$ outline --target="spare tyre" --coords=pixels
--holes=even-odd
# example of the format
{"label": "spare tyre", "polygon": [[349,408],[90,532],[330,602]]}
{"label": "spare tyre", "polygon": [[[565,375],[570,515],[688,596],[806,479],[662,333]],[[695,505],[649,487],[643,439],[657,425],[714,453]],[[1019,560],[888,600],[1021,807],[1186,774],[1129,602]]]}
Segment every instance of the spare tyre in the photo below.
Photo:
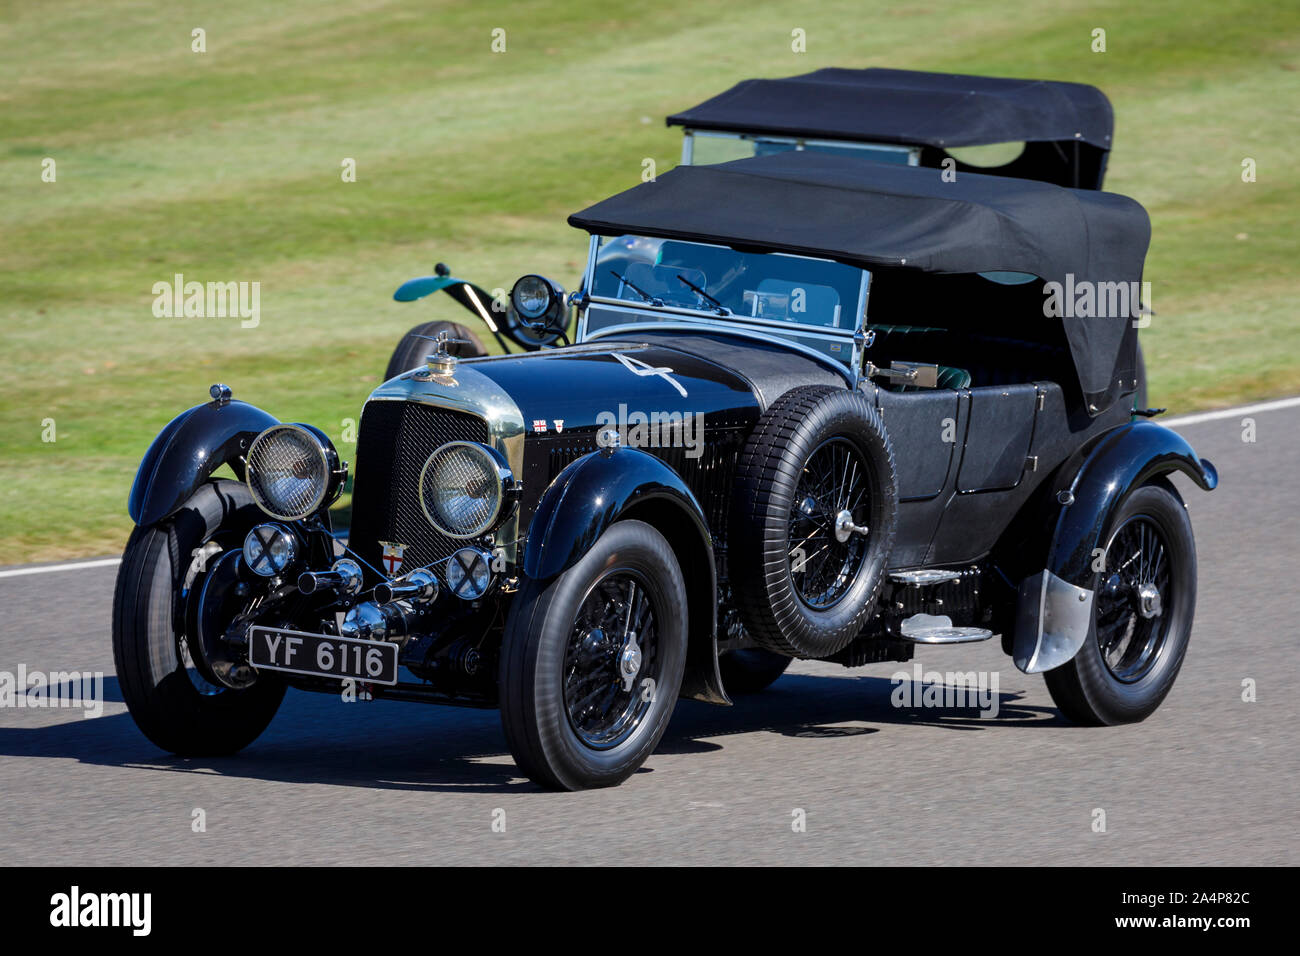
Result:
{"label": "spare tyre", "polygon": [[385,381],[425,363],[428,355],[434,353],[437,348],[436,338],[440,332],[446,332],[450,340],[447,345],[448,353],[461,357],[473,357],[487,354],[485,347],[476,334],[461,324],[447,321],[433,321],[416,326],[406,333],[391,356],[385,375]]}
{"label": "spare tyre", "polygon": [[879,413],[861,392],[830,386],[802,386],[786,392],[761,415],[740,456],[728,547],[728,564],[734,595],[747,631],[758,644],[782,654],[808,658],[828,657],[847,646],[862,630],[873,610],[895,534],[898,495],[893,450]]}

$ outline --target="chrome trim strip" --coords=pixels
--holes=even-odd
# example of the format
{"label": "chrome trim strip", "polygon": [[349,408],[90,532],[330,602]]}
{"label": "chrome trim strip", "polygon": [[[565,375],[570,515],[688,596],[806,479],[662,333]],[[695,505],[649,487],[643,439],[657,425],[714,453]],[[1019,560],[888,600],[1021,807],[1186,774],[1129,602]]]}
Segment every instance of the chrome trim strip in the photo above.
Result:
{"label": "chrome trim strip", "polygon": [[[601,236],[593,234],[589,238],[589,249],[587,263],[583,273],[581,291],[589,295],[594,286],[594,277]],[[580,343],[585,339],[587,310],[584,306],[581,310],[575,329],[575,343]]]}
{"label": "chrome trim strip", "polygon": [[775,339],[757,330],[747,330],[730,325],[715,325],[707,321],[698,321],[690,323],[631,323],[603,328],[590,335],[589,340],[608,337],[616,334],[673,331],[700,332],[702,326],[711,331],[790,349],[818,361],[842,376],[849,387],[854,387],[854,376],[851,370],[839,362],[807,346],[781,339]]}
{"label": "chrome trim strip", "polygon": [[499,329],[489,312],[480,301],[472,286],[468,285],[463,286],[466,295],[474,305],[484,322],[493,333],[497,333]]}
{"label": "chrome trim strip", "polygon": [[458,368],[468,365],[475,366],[510,360],[519,360],[526,354],[530,360],[534,358],[562,357],[591,352],[605,351],[609,347],[602,345],[593,345],[584,343],[565,346],[547,347],[525,353],[500,353],[460,358],[458,362]]}
{"label": "chrome trim strip", "polygon": [[852,366],[855,388],[861,379],[865,357],[865,350],[867,346],[866,333],[868,325],[868,305],[872,275],[871,271],[864,269],[860,286],[860,290],[858,314],[858,323],[853,336],[854,346],[852,360]]}
{"label": "chrome trim strip", "polygon": [[[475,415],[487,423],[491,446],[504,457],[518,483],[523,472],[525,425],[522,411],[514,400],[490,376],[459,362],[454,372],[448,375],[434,374],[424,367],[408,371],[376,388],[366,401],[389,401],[412,402]],[[516,506],[494,534],[494,544],[503,549],[506,562],[516,562],[519,531],[519,510]]]}

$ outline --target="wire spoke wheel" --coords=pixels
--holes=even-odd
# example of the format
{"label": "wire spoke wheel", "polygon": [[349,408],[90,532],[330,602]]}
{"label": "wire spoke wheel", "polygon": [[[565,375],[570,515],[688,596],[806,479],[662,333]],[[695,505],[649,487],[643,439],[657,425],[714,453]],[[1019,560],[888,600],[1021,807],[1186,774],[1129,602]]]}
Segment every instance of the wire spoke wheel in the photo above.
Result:
{"label": "wire spoke wheel", "polygon": [[527,580],[513,601],[506,623],[500,662],[501,721],[512,756],[525,775],[545,787],[572,790],[616,785],[638,771],[662,738],[682,687],[686,663],[691,606],[685,578],[669,540],[650,524],[631,518],[615,521],[588,548],[578,561],[551,580]]}
{"label": "wire spoke wheel", "polygon": [[726,558],[734,605],[751,640],[761,648],[788,657],[821,658],[832,656],[859,636],[872,613],[883,582],[896,527],[898,494],[893,448],[878,408],[860,391],[825,385],[795,387],[766,408],[745,444],[737,465],[734,507],[729,518]]}
{"label": "wire spoke wheel", "polygon": [[565,653],[563,671],[565,707],[571,727],[584,744],[596,749],[613,748],[631,736],[651,707],[653,695],[643,692],[661,677],[656,616],[647,581],[632,569],[610,569],[593,585],[580,606]]}
{"label": "wire spoke wheel", "polygon": [[1160,528],[1149,516],[1136,515],[1121,525],[1112,537],[1106,552],[1106,573],[1097,598],[1096,637],[1103,662],[1110,673],[1119,681],[1131,683],[1141,679],[1158,659],[1169,631],[1166,610],[1175,601],[1168,548]]}
{"label": "wire spoke wheel", "polygon": [[1188,649],[1196,601],[1197,567],[1195,543],[1187,510],[1173,486],[1160,479],[1129,491],[1116,510],[1108,538],[1097,539],[1105,544],[1103,569],[1096,574],[1090,635],[1070,661],[1043,674],[1048,687],[1064,718],[1083,725],[1112,725],[1143,720],[1155,711],[1172,687]]}
{"label": "wire spoke wheel", "polygon": [[870,474],[857,447],[845,438],[833,438],[820,444],[808,458],[798,482],[789,513],[790,572],[796,593],[810,607],[820,610],[832,607],[841,600],[860,570],[869,546],[867,521],[871,500]]}

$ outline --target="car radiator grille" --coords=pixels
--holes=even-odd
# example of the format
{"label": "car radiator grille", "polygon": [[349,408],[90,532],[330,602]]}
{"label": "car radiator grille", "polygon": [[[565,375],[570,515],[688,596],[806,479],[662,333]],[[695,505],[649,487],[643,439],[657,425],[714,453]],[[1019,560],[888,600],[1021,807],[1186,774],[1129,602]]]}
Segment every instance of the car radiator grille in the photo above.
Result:
{"label": "car radiator grille", "polygon": [[[746,434],[744,429],[721,428],[711,431],[698,457],[688,457],[685,449],[647,447],[642,450],[662,460],[679,474],[695,496],[705,514],[719,559],[723,558],[726,544],[727,526],[734,494],[735,468]],[[594,440],[581,444],[555,440],[548,452],[548,484],[570,463],[595,449]]]}
{"label": "car radiator grille", "polygon": [[381,541],[406,545],[400,572],[405,572],[443,560],[464,543],[438,532],[425,516],[419,501],[419,477],[426,461],[435,449],[450,441],[489,442],[487,422],[474,415],[411,402],[370,401],[364,410],[359,431],[349,546],[376,569],[383,570]]}

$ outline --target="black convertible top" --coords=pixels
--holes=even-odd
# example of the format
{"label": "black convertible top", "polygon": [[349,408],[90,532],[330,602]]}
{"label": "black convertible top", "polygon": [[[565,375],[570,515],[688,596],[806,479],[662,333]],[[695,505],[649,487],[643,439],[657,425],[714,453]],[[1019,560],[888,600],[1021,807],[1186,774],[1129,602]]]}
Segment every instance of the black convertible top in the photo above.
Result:
{"label": "black convertible top", "polygon": [[[872,269],[899,268],[937,273],[1022,272],[1075,289],[1081,283],[1140,283],[1150,235],[1149,218],[1140,203],[1118,194],[1065,188],[1046,183],[964,173],[947,183],[938,169],[864,162],[850,157],[800,151],[751,158],[710,166],[681,166],[568,217],[569,224],[597,235],[631,234],[709,242],[751,251],[792,253],[827,258]],[[1102,409],[1114,399],[1114,374],[1132,317],[1117,315],[1104,318],[1066,318],[1063,323],[1082,391],[1088,402]]]}
{"label": "black convertible top", "polygon": [[696,129],[927,147],[921,165],[935,165],[946,148],[1012,142],[1031,144],[1022,158],[1009,164],[1001,174],[1048,180],[1063,185],[1100,188],[1113,132],[1113,112],[1107,97],[1095,87],[1076,83],[886,69],[827,68],[788,78],[746,80],[692,108],[669,116],[666,123]]}
{"label": "black convertible top", "polygon": [[811,137],[943,147],[978,145],[1017,141],[1080,141],[1109,150],[1113,128],[1113,113],[1108,99],[1094,86],[1075,83],[885,69],[827,68],[788,78],[746,80],[695,107],[668,117],[668,125],[741,132],[764,132]]}

